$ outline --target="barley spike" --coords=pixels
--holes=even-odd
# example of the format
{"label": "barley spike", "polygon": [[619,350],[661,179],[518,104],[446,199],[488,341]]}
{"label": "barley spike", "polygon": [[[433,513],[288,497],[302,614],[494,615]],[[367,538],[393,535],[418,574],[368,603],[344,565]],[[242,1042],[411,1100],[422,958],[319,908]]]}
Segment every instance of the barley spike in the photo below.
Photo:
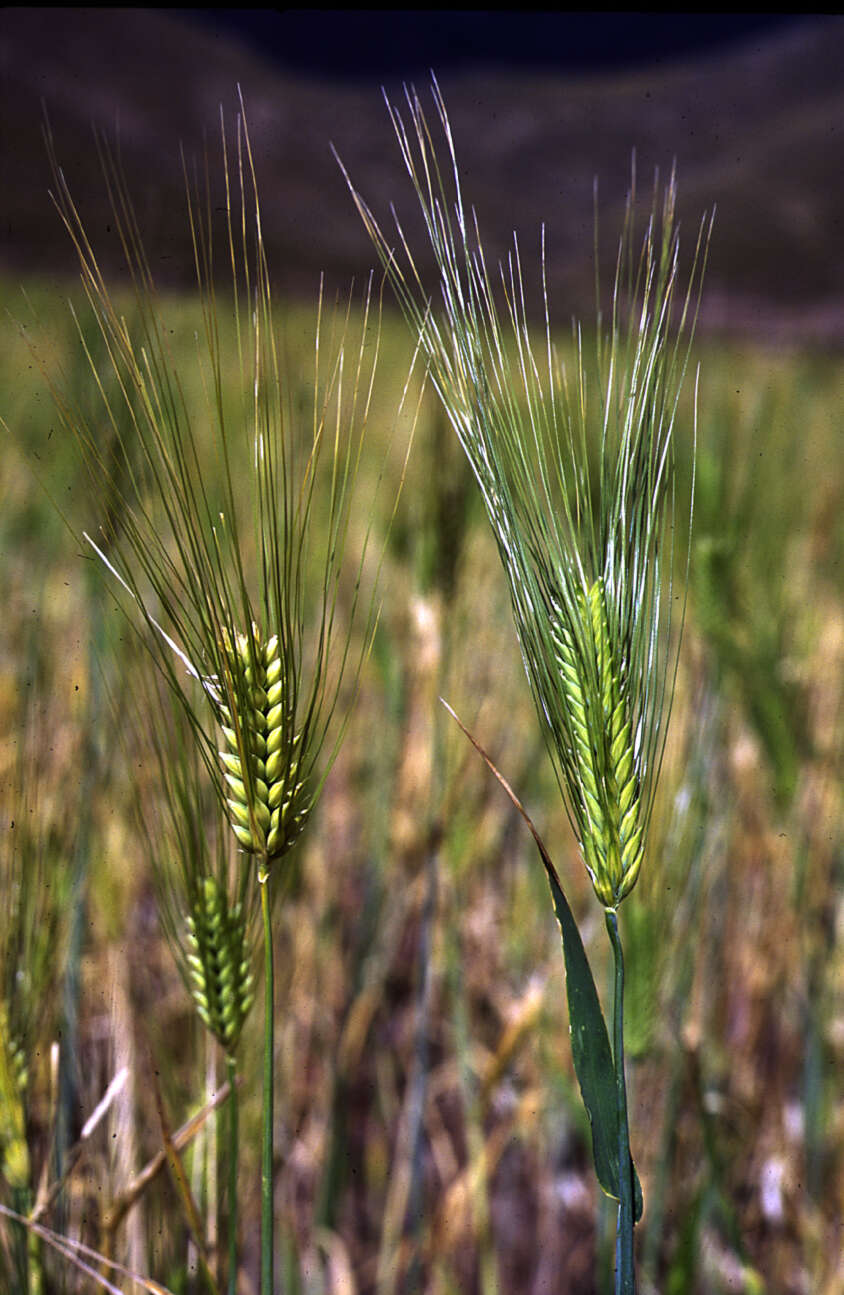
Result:
{"label": "barley spike", "polygon": [[643,851],[639,788],[634,765],[630,722],[618,662],[619,655],[611,642],[603,581],[598,579],[578,598],[579,625],[572,627],[560,607],[550,628],[568,709],[570,753],[577,796],[575,815],[581,835],[581,847],[597,896],[606,907],[615,907],[634,885],[641,866]]}
{"label": "barley spike", "polygon": [[253,985],[254,979],[249,964],[246,945],[246,924],[241,903],[230,904],[224,888],[213,875],[207,875],[193,897],[192,912],[186,919],[188,953],[186,957],[191,992],[201,1019],[229,1053],[235,1048],[244,1022],[254,999]]}
{"label": "barley spike", "polygon": [[259,628],[253,623],[250,635],[238,634],[234,645],[226,634],[223,643],[227,666],[227,701],[219,704],[220,726],[228,748],[219,752],[227,794],[230,825],[245,852],[265,857],[268,862],[285,854],[300,834],[311,807],[305,780],[299,777],[301,734],[295,731],[294,706],[286,704],[282,661],[277,635],[263,642]]}

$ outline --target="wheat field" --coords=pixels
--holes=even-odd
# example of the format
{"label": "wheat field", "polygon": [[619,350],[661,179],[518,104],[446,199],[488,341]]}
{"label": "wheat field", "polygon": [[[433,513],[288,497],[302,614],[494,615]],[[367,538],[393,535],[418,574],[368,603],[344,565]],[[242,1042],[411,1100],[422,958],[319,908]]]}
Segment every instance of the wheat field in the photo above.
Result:
{"label": "wheat field", "polygon": [[[570,1054],[560,940],[536,848],[514,808],[439,701],[447,700],[508,779],[539,828],[564,883],[606,1003],[612,978],[590,889],[540,732],[512,626],[507,589],[471,475],[434,396],[416,371],[409,380],[421,405],[396,518],[389,516],[403,471],[411,419],[396,417],[413,350],[403,323],[386,308],[362,481],[387,480],[369,554],[383,551],[377,631],[363,663],[346,734],[274,911],[276,1287],[287,1292],[581,1294],[611,1290],[614,1218],[596,1183]],[[647,1206],[636,1236],[640,1289],[661,1292],[841,1293],[844,1202],[844,890],[841,745],[844,714],[843,504],[841,468],[844,374],[837,354],[779,351],[699,336],[697,460],[688,603],[671,724],[651,826],[650,860],[620,914],[628,960],[626,1039],[633,1150]],[[102,524],[78,448],[58,422],[31,345],[105,439],[101,403],[63,294],[76,299],[80,328],[96,360],[97,341],[76,288],[5,280],[0,376],[3,447],[0,487],[0,788],[2,792],[0,942],[0,1204],[49,1230],[41,1233],[0,1218],[0,1290],[144,1289],[104,1259],[175,1293],[205,1290],[225,1263],[225,1057],[198,1017],[167,940],[152,858],[166,836],[151,715],[163,696],[128,600],[77,536]],[[240,1292],[259,1289],[261,1010],[246,1016],[238,1048],[240,1124],[238,1186]],[[275,304],[289,409],[308,404],[315,312],[294,302]],[[200,303],[187,294],[161,304],[176,365],[192,374]],[[675,437],[680,495],[691,492],[694,416],[687,390]],[[175,1143],[198,1217],[192,1224],[166,1153]],[[200,427],[206,395],[198,378],[181,393]],[[338,586],[341,608],[354,600],[353,567]],[[351,520],[350,550],[367,523]],[[359,575],[374,589],[374,560]]]}

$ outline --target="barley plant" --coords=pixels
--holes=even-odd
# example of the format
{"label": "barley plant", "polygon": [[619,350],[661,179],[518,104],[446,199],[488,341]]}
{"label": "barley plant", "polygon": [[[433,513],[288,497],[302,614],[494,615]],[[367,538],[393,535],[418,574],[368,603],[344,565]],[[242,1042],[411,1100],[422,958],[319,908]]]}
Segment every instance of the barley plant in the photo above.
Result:
{"label": "barley plant", "polygon": [[588,362],[581,330],[577,328],[575,372],[567,374],[555,358],[545,280],[544,235],[542,273],[545,331],[539,346],[533,338],[518,242],[496,276],[487,264],[476,220],[464,206],[449,119],[435,82],[434,99],[445,142],[444,170],[418,96],[405,92],[411,125],[387,102],[402,156],[418,200],[437,269],[438,289],[432,298],[397,217],[396,248],[355,189],[351,191],[412,328],[419,334],[438,396],[476,476],[505,571],[525,669],[581,855],[605,915],[615,966],[612,1049],[580,938],[554,868],[543,849],[557,914],[562,925],[575,1067],[592,1126],[596,1170],[603,1189],[617,1201],[616,1291],[635,1290],[634,1228],[643,1204],[630,1153],[623,1044],[624,963],[617,911],[646,865],[648,834],[675,676],[688,559],[675,551],[673,435],[708,232],[702,223],[686,292],[681,289],[674,178],[656,195],[641,250],[635,248],[632,194],[617,262],[612,310],[607,326],[599,319],[594,363]]}
{"label": "barley plant", "polygon": [[255,997],[254,954],[256,940],[257,880],[254,868],[244,867],[228,821],[210,784],[190,733],[179,713],[151,685],[144,693],[145,728],[154,753],[153,804],[141,810],[143,831],[152,865],[164,928],[180,974],[202,1023],[223,1053],[229,1090],[226,1126],[228,1221],[228,1295],[236,1294],[238,1269],[239,1043]]}
{"label": "barley plant", "polygon": [[[692,363],[678,402],[707,232],[686,304],[695,237],[678,249],[672,184],[628,226],[598,324],[569,329],[567,302],[544,299],[542,264],[515,246],[502,274],[462,200],[446,123],[412,99],[394,115],[441,263],[436,267],[413,194],[381,250],[409,318],[341,305],[334,335],[327,289],[315,353],[313,311],[269,295],[246,133],[229,121],[224,156],[188,169],[201,294],[152,282],[119,170],[102,146],[118,220],[57,178],[54,192],[80,250],[87,295],[72,315],[49,278],[0,271],[9,313],[0,359],[0,582],[0,1293],[259,1291],[262,1186],[261,1039],[265,897],[275,950],[275,1292],[578,1292],[611,1290],[620,1198],[627,1191],[619,1272],[643,1292],[839,1292],[844,1142],[839,1114],[844,1042],[842,728],[844,519],[839,462],[844,376],[836,355],[698,335],[700,426]],[[534,870],[523,825],[439,705],[478,698],[475,727],[554,848]],[[419,336],[440,394],[426,390],[400,510],[386,529],[405,459],[395,413]],[[611,1014],[616,966],[606,922],[623,937],[623,1009]],[[563,939],[568,1010],[561,998],[559,930],[546,902],[549,881]],[[683,616],[692,476],[696,477],[687,610]],[[638,1221],[627,1134],[648,1209]],[[45,396],[41,371],[51,373],[62,417]],[[119,276],[121,233],[136,283]],[[160,213],[165,239],[185,216]]]}
{"label": "barley plant", "polygon": [[[150,653],[188,727],[203,776],[210,781],[238,852],[239,876],[232,877],[226,846],[204,841],[205,822],[195,801],[200,781],[195,773],[169,781],[170,839],[177,837],[180,898],[168,921],[197,1010],[228,1056],[233,1050],[252,996],[248,956],[249,893],[253,881],[260,895],[264,956],[264,1027],[261,1292],[273,1292],[273,995],[272,900],[290,881],[290,853],[313,812],[346,727],[357,679],[376,624],[375,596],[362,591],[377,573],[360,466],[377,361],[380,309],[369,284],[358,320],[351,295],[329,330],[321,290],[312,386],[304,413],[285,384],[250,141],[241,111],[232,140],[221,115],[222,193],[215,192],[207,157],[203,172],[184,163],[187,205],[204,326],[193,369],[175,362],[169,344],[168,301],[157,292],[118,159],[105,143],[100,146],[115,226],[134,286],[135,308],[131,326],[115,304],[67,182],[52,153],[56,205],[78,253],[85,293],[107,355],[105,362],[87,346],[91,380],[99,390],[106,436],[50,378],[62,428],[75,439],[86,465],[98,525],[84,534],[85,547],[112,573],[130,618],[141,616]],[[197,388],[204,394],[205,424],[201,427],[190,411]],[[351,535],[358,551],[348,580],[346,556]]]}

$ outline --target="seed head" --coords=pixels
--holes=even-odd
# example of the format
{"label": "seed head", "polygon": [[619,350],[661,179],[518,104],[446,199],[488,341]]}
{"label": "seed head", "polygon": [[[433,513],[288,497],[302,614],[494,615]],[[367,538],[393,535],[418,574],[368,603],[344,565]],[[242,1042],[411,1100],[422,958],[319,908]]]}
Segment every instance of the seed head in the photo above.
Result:
{"label": "seed head", "polygon": [[621,670],[623,665],[609,634],[603,583],[597,579],[586,594],[578,597],[579,623],[571,626],[562,607],[549,625],[564,697],[570,714],[569,751],[573,775],[571,782],[573,814],[579,829],[581,849],[598,898],[607,907],[615,907],[633,887],[638,876],[644,852],[639,786],[633,755],[630,721]]}
{"label": "seed head", "polygon": [[545,332],[537,346],[517,239],[496,278],[487,264],[475,213],[465,207],[451,128],[437,83],[432,93],[444,138],[444,166],[417,94],[406,89],[409,129],[397,107],[387,104],[402,156],[416,194],[438,271],[438,297],[431,299],[400,223],[396,248],[350,181],[354,200],[429,363],[432,382],[478,481],[507,579],[526,672],[569,814],[598,897],[610,909],[628,894],[640,872],[673,686],[680,636],[671,633],[673,550],[673,433],[691,331],[683,331],[699,287],[709,230],[702,222],[686,296],[679,292],[679,251],[673,174],[660,203],[658,186],[640,255],[634,252],[632,194],[620,243],[609,328],[599,320],[594,364],[585,362],[580,328],[575,329],[574,381],[567,377],[552,339],[543,229],[541,271]]}
{"label": "seed head", "polygon": [[[92,350],[79,326],[93,382],[102,399],[109,444],[54,380],[52,386],[62,426],[74,437],[86,465],[101,520],[97,540],[83,536],[134,603],[150,631],[147,642],[183,715],[240,847],[257,858],[261,873],[291,849],[316,803],[348,721],[356,683],[378,623],[375,596],[362,577],[375,527],[368,524],[353,566],[352,596],[342,597],[355,515],[373,522],[379,485],[367,499],[360,470],[378,359],[381,312],[369,282],[359,314],[351,301],[338,313],[331,346],[326,346],[322,285],[316,313],[314,380],[307,414],[290,397],[263,235],[258,189],[248,130],[241,109],[233,136],[221,116],[223,202],[216,204],[209,169],[203,184],[185,168],[187,206],[203,326],[197,333],[196,364],[172,343],[167,308],[156,291],[119,160],[103,141],[101,153],[116,227],[136,292],[136,312],[128,318],[113,299],[58,161],[53,157],[57,207],[77,250],[85,290],[102,346]],[[204,395],[199,405],[185,396],[196,385]]]}
{"label": "seed head", "polygon": [[250,635],[238,634],[234,645],[227,634],[223,643],[228,666],[228,704],[220,702],[219,719],[226,746],[219,754],[227,787],[227,802],[231,826],[242,849],[270,861],[286,854],[301,832],[311,807],[305,779],[300,778],[302,732],[295,729],[295,711],[285,696],[283,666],[277,635],[264,642],[257,624],[253,624]]}
{"label": "seed head", "polygon": [[242,1027],[254,1000],[254,978],[250,968],[246,921],[241,903],[231,904],[224,889],[214,875],[207,875],[194,896],[193,910],[186,918],[186,958],[191,992],[201,1019],[226,1050],[230,1052],[236,1047]]}

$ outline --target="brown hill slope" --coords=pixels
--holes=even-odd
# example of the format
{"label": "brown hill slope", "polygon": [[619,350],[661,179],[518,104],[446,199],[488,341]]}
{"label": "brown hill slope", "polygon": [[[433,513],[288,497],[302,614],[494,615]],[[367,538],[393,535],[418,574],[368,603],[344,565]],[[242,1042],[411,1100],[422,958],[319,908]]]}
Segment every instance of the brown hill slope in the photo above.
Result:
{"label": "brown hill slope", "polygon": [[[599,179],[603,230],[615,231],[635,148],[641,187],[647,189],[655,165],[666,171],[676,157],[683,213],[690,238],[699,213],[716,201],[718,214],[706,295],[705,323],[782,338],[844,340],[844,261],[839,252],[844,204],[844,19],[816,17],[793,29],[715,56],[628,76],[572,79],[478,72],[443,79],[469,198],[477,205],[489,252],[502,252],[516,227],[527,261],[538,245],[540,223],[547,224],[553,304],[558,315],[588,309],[591,301],[592,183]],[[337,286],[374,260],[328,146],[332,139],[361,189],[384,217],[393,198],[404,216],[413,204],[377,88],[320,83],[288,77],[236,43],[190,21],[159,10],[5,9],[0,20],[0,264],[7,269],[64,274],[74,264],[47,195],[49,176],[41,135],[42,99],[49,114],[62,164],[107,258],[110,229],[90,126],[119,134],[123,159],[158,274],[177,283],[190,278],[178,143],[195,155],[209,134],[214,164],[219,103],[234,114],[238,81],[244,89],[257,156],[274,273],[285,287],[312,294],[321,268]]]}

